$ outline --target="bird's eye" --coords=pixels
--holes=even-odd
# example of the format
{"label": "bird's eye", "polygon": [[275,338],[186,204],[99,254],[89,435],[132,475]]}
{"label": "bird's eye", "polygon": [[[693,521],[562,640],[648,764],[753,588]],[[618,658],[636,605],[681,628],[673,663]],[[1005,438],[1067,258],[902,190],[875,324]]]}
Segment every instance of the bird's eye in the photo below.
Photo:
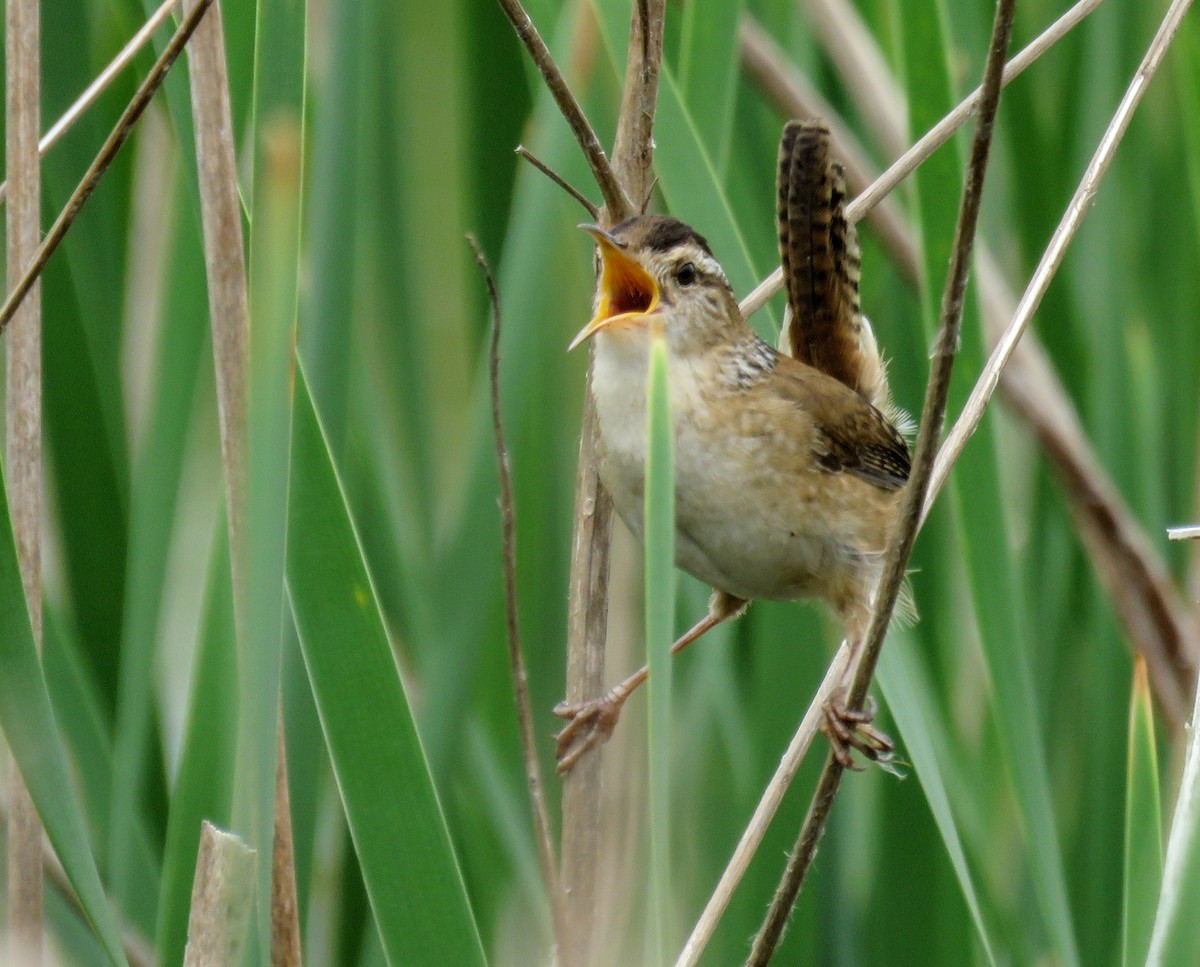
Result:
{"label": "bird's eye", "polygon": [[691,262],[685,262],[677,268],[675,275],[676,281],[682,286],[690,286],[696,282],[698,275],[695,265]]}

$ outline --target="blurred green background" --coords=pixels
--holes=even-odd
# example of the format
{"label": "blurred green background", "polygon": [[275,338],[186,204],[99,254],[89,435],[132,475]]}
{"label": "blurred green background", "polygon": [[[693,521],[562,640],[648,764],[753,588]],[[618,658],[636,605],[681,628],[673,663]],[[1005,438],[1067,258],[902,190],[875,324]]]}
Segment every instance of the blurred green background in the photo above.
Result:
{"label": "blurred green background", "polygon": [[[503,401],[516,482],[520,614],[543,766],[556,824],[551,707],[562,698],[571,517],[585,355],[564,350],[591,310],[592,258],[578,205],[512,153],[522,143],[599,201],[577,147],[496,4],[488,1],[269,0],[224,5],[234,122],[247,218],[252,322],[274,294],[262,284],[274,256],[299,286],[297,401],[290,432],[268,442],[291,459],[288,579],[281,664],[303,936],[309,964],[458,963],[447,935],[474,922],[490,964],[546,963],[551,931],[534,852],[505,647],[496,477],[487,394],[488,303],[463,233],[475,233],[497,272],[503,309]],[[199,815],[235,827],[237,685],[215,396],[187,81],[177,70],[47,271],[43,287],[47,488],[45,675],[108,896],[166,964],[180,961]],[[902,781],[875,769],[848,779],[777,961],[790,964],[1119,963],[1124,950],[1127,736],[1133,665],[1128,641],[1085,553],[1059,486],[1025,427],[994,406],[917,544],[912,582],[922,621],[891,636],[881,667],[882,721],[917,768]],[[1034,323],[1101,461],[1181,588],[1187,584],[1188,547],[1167,543],[1164,528],[1196,515],[1200,317],[1200,25],[1185,23]],[[775,266],[774,165],[782,115],[738,66],[737,20],[754,16],[849,123],[881,167],[890,161],[812,29],[805,4],[787,0],[691,0],[668,3],[653,209],[674,213],[707,235],[740,296]],[[676,662],[672,708],[670,935],[682,945],[817,685],[840,630],[813,606],[761,603]],[[1013,289],[1022,291],[1166,5],[1111,0],[1005,92],[980,231]],[[359,776],[390,741],[404,746],[398,687],[373,691],[355,650],[383,642],[370,604],[377,597],[470,904],[433,929],[428,960],[398,960],[427,881],[388,854],[387,835],[430,837],[431,799],[406,831],[400,769],[363,786],[329,762],[339,720],[367,735]],[[917,413],[960,189],[963,133],[893,196],[922,239],[923,291],[916,292],[864,226],[863,304],[889,357],[897,402]],[[979,0],[858,0],[856,6],[904,91],[913,140],[978,83],[993,7]],[[648,926],[644,698],[632,701],[606,754],[607,851],[601,889],[605,964],[640,964]],[[630,2],[530,0],[527,5],[606,144],[612,143]],[[56,119],[154,7],[134,0],[54,0],[43,5],[43,119]],[[825,748],[817,744],[702,962],[738,964],[780,874]],[[146,52],[44,161],[45,224],[55,215],[151,62]],[[641,664],[641,553],[616,526],[608,680]],[[104,963],[98,944],[59,899],[50,900],[54,944],[68,963]],[[283,129],[299,137],[304,182],[272,194],[271,138]],[[984,358],[973,288],[950,416],[962,402]],[[1014,51],[1060,14],[1061,3],[1022,0]],[[1173,803],[1183,734],[1159,725],[1164,803]],[[358,562],[348,510],[371,579],[357,578],[362,628],[336,593]],[[701,615],[708,590],[682,576],[676,612],[680,631]],[[778,298],[753,322],[772,337],[782,308]],[[296,255],[272,224],[301,225]],[[351,839],[345,814],[368,816]]]}

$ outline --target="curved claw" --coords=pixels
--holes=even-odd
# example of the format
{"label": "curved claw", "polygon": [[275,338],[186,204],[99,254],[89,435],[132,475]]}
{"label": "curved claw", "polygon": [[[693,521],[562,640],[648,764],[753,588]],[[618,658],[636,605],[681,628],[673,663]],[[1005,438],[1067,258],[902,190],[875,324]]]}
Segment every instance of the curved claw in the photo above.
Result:
{"label": "curved claw", "polygon": [[851,752],[851,748],[856,749],[871,761],[886,764],[891,762],[895,748],[894,743],[890,737],[872,725],[876,710],[874,700],[869,698],[863,710],[848,709],[844,704],[842,696],[838,696],[827,701],[824,707],[824,720],[821,729],[829,739],[832,753],[843,768],[861,772],[863,768],[856,764]]}
{"label": "curved claw", "polygon": [[557,744],[556,753],[558,775],[565,775],[592,748],[605,742],[611,735],[618,721],[623,703],[615,700],[611,693],[599,699],[578,703],[561,703],[552,710],[556,716],[568,720],[566,726],[555,736]]}

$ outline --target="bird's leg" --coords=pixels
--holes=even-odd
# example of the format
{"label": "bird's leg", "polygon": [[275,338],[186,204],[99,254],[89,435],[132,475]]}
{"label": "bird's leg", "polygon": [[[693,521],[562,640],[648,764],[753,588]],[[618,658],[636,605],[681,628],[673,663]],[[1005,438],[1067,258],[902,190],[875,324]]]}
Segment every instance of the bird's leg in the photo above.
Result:
{"label": "bird's leg", "polygon": [[[604,742],[611,736],[626,700],[649,676],[649,666],[644,666],[597,699],[575,703],[560,702],[553,710],[555,715],[568,720],[566,725],[556,736],[557,771],[561,775],[569,771],[589,749]],[[673,657],[719,624],[744,612],[746,601],[716,590],[710,600],[708,614],[672,645],[670,653]]]}
{"label": "bird's leg", "polygon": [[876,704],[869,695],[862,710],[850,709],[845,703],[865,638],[871,611],[868,607],[863,614],[860,608],[846,623],[847,636],[851,643],[850,655],[841,681],[823,707],[824,719],[821,728],[829,740],[832,754],[844,768],[862,771],[855,763],[850,749],[857,749],[869,760],[886,764],[892,760],[895,747],[892,738],[872,725],[876,712]]}

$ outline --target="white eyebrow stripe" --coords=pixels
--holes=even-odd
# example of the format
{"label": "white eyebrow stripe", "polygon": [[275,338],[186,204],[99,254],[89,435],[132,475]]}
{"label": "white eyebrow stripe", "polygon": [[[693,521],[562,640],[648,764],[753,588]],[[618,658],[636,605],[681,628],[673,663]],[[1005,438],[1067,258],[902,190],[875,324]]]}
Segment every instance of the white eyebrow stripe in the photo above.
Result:
{"label": "white eyebrow stripe", "polygon": [[725,274],[719,263],[716,259],[701,250],[697,248],[693,250],[694,254],[687,259],[695,264],[698,270],[703,274],[716,277],[722,280],[727,281]]}

